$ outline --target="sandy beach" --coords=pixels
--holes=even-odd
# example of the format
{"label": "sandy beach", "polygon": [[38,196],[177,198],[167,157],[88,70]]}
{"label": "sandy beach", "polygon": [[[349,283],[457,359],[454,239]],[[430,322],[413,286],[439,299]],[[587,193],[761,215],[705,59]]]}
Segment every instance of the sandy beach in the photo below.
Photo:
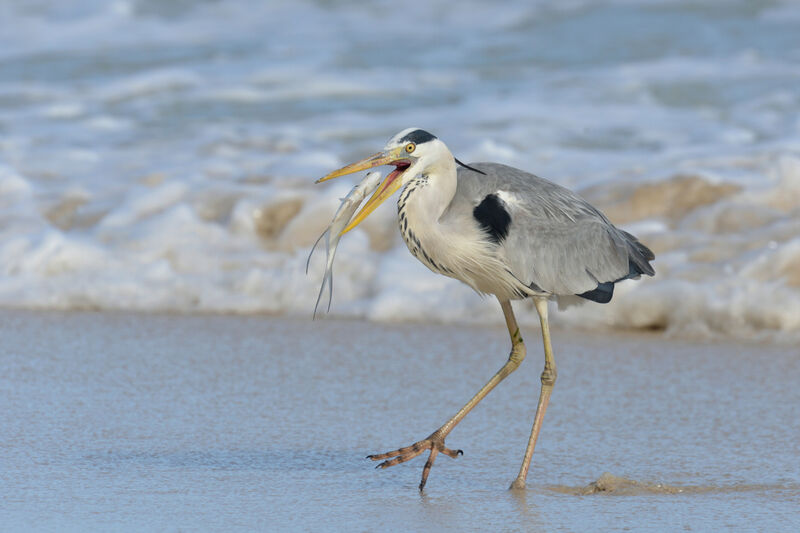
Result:
{"label": "sandy beach", "polygon": [[800,356],[792,346],[666,340],[657,334],[607,334],[558,329],[553,332],[559,377],[524,494],[506,490],[520,464],[535,405],[542,360],[537,330],[524,331],[530,355],[521,368],[479,405],[448,438],[448,445],[465,450],[463,458],[439,458],[423,495],[416,490],[423,459],[379,472],[364,456],[412,443],[442,424],[503,363],[508,347],[503,328],[374,324],[355,321],[285,319],[261,316],[27,312],[0,310],[0,423],[0,522],[3,530],[116,531],[161,530],[311,530],[396,531],[443,529],[464,531],[705,530],[795,531],[800,523],[800,450],[795,412],[800,401]]}

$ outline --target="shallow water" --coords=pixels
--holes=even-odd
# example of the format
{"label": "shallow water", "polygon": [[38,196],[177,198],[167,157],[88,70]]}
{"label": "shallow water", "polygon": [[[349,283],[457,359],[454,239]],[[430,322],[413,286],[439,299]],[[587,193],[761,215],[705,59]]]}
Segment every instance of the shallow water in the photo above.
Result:
{"label": "shallow water", "polygon": [[[19,0],[0,4],[0,307],[311,314],[323,270],[321,258],[312,263],[312,277],[303,275],[306,254],[352,183],[312,185],[319,176],[379,149],[391,135],[412,125],[437,133],[463,162],[489,160],[514,165],[578,190],[656,251],[657,278],[621,284],[612,305],[571,310],[555,319],[573,324],[666,330],[674,336],[800,340],[800,31],[800,8],[793,0],[732,0],[508,1],[499,10],[493,3],[432,0],[393,21],[385,17],[397,7],[389,3],[234,0],[203,2],[137,0],[50,2]],[[351,317],[459,322],[498,320],[492,301],[483,302],[458,283],[432,276],[409,256],[398,236],[393,205],[385,206],[343,240],[335,271],[334,315]],[[521,320],[535,325],[536,315],[527,308]]]}
{"label": "shallow water", "polygon": [[466,453],[456,460],[439,457],[422,496],[417,490],[423,459],[378,472],[363,456],[408,444],[430,433],[464,403],[505,360],[509,342],[502,328],[409,325],[387,326],[355,321],[301,321],[266,317],[146,315],[123,313],[42,313],[4,311],[0,313],[0,522],[6,531],[165,530],[512,530],[517,531],[712,530],[796,531],[800,524],[800,444],[795,409],[800,402],[800,358],[795,348],[765,344],[672,342],[655,335],[602,335],[562,329],[553,331],[559,375],[525,493],[507,491],[522,458],[536,400],[542,358],[536,329],[524,329],[529,359],[462,421],[446,442]]}

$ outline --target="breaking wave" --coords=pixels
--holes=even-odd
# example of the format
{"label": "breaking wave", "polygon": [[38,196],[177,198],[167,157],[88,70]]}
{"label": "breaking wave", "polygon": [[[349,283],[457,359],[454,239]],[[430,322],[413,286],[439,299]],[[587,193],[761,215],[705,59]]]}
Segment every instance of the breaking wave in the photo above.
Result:
{"label": "breaking wave", "polygon": [[[552,314],[555,322],[593,328],[612,327],[663,330],[666,334],[767,339],[800,339],[800,86],[793,82],[800,40],[789,16],[791,3],[728,10],[723,17],[676,2],[571,2],[556,10],[544,2],[511,2],[503,13],[476,2],[446,25],[422,23],[414,29],[418,52],[387,70],[383,45],[403,36],[382,23],[381,8],[337,9],[319,2],[266,3],[244,0],[205,3],[83,0],[71,3],[9,3],[0,8],[7,30],[0,39],[0,306],[40,309],[125,309],[150,311],[311,314],[322,274],[322,253],[312,259],[310,275],[304,274],[307,253],[352,184],[347,182],[313,186],[316,177],[379,148],[392,133],[416,124],[437,133],[463,161],[494,160],[532,171],[576,190],[655,251],[656,277],[620,283],[610,305],[587,304]],[[334,270],[333,315],[392,321],[497,322],[503,319],[493,299],[481,299],[459,282],[432,274],[409,255],[397,232],[395,208],[388,202],[341,242]],[[476,39],[445,50],[436,44],[466,31]],[[517,305],[523,322],[537,323],[534,309],[524,301]],[[581,33],[593,46],[575,47],[562,35]],[[432,21],[448,4],[437,1],[426,6]],[[611,37],[602,21],[624,25]],[[331,27],[360,29],[355,33],[329,31]],[[648,47],[653,31],[660,45]]]}

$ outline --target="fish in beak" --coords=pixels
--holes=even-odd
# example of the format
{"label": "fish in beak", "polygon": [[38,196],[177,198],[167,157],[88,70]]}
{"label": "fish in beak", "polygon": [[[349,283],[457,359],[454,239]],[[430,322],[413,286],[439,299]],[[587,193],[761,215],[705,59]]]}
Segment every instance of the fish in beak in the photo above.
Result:
{"label": "fish in beak", "polygon": [[405,151],[403,145],[398,147],[382,152],[373,155],[337,170],[316,181],[317,184],[341,176],[384,165],[395,165],[395,170],[389,173],[373,195],[343,230],[340,235],[352,230],[382,203],[401,187],[403,181],[399,178],[411,165],[413,161]]}

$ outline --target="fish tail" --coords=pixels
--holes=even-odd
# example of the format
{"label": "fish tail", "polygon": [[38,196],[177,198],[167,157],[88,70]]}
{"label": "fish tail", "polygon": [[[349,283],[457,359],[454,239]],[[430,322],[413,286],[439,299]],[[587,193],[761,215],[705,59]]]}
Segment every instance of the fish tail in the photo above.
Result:
{"label": "fish tail", "polygon": [[329,230],[325,230],[318,238],[315,242],[311,249],[307,259],[305,271],[306,274],[308,274],[309,267],[311,258],[315,250],[321,239],[325,236],[328,231]]}
{"label": "fish tail", "polygon": [[333,264],[335,257],[336,250],[335,246],[333,250],[330,254],[326,270],[326,279],[328,283],[328,301],[327,312],[329,312],[332,303],[333,285]]}
{"label": "fish tail", "polygon": [[327,280],[327,273],[326,276],[323,280],[322,286],[320,288],[317,299],[315,304],[314,311],[312,316],[312,320],[315,320],[318,308]]}
{"label": "fish tail", "polygon": [[332,267],[327,274],[328,278],[328,298],[329,298],[326,312],[329,314],[332,301],[333,286],[333,282]]}

